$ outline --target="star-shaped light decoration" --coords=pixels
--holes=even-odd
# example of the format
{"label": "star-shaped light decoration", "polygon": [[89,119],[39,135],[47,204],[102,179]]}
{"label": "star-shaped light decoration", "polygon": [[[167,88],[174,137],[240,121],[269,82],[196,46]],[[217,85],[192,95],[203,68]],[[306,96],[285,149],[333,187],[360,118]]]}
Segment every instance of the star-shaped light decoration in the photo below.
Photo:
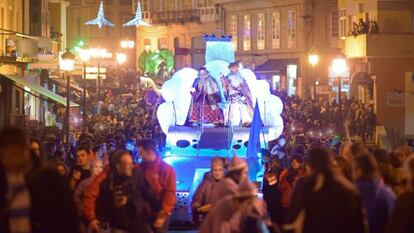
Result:
{"label": "star-shaped light decoration", "polygon": [[128,22],[124,24],[123,23],[123,27],[136,26],[151,26],[151,24],[143,20],[142,15],[142,11],[140,1],[138,0],[137,8],[136,13],[134,19],[133,19]]}
{"label": "star-shaped light decoration", "polygon": [[100,6],[98,11],[98,15],[96,19],[91,20],[87,22],[85,22],[85,25],[96,25],[100,28],[104,27],[102,26],[107,26],[114,27],[115,25],[110,22],[106,19],[105,20],[104,12],[103,3],[101,0]]}

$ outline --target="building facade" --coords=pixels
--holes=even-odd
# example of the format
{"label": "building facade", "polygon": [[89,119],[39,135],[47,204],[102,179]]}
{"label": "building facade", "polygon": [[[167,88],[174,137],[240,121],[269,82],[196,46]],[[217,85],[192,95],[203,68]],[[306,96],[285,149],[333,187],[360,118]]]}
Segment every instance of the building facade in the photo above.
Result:
{"label": "building facade", "polygon": [[103,0],[104,8],[105,18],[114,24],[116,27],[104,27],[100,29],[95,25],[85,25],[84,23],[97,17],[100,0],[70,0],[70,5],[68,8],[68,14],[67,21],[71,23],[67,23],[67,33],[68,47],[73,48],[79,41],[83,41],[90,47],[98,47],[107,49],[108,51],[115,52],[119,49],[121,40],[130,39],[134,39],[136,33],[134,27],[121,27],[124,23],[134,18],[135,8],[132,0]]}
{"label": "building facade", "polygon": [[192,67],[196,69],[205,65],[204,56],[206,45],[202,36],[206,33],[218,33],[223,32],[223,13],[221,7],[214,4],[212,0],[141,0],[144,19],[151,23],[153,27],[138,27],[136,36],[137,52],[138,57],[144,52],[162,49],[167,49],[174,52],[175,56],[175,68],[178,69],[185,67]]}
{"label": "building facade", "polygon": [[[274,89],[285,90],[290,95],[310,96],[315,79],[319,84],[316,91],[319,96],[330,93],[327,88],[328,80],[328,73],[326,68],[333,57],[338,55],[339,51],[337,42],[339,38],[336,31],[337,19],[337,2],[332,0],[316,1],[292,0],[277,0],[273,1],[257,0],[242,1],[238,0],[215,0],[215,4],[220,4],[226,14],[224,23],[226,32],[233,35],[235,45],[237,49],[236,57],[247,66],[251,67],[259,77],[270,81]],[[314,76],[312,67],[308,62],[308,55],[313,48],[319,56],[319,62],[315,67]]]}
{"label": "building facade", "polygon": [[29,121],[44,121],[44,114],[49,103],[53,102],[61,104],[64,102],[62,98],[51,91],[46,78],[41,75],[41,71],[44,67],[43,61],[51,67],[58,68],[58,59],[60,50],[65,43],[65,35],[61,32],[65,32],[66,18],[66,6],[69,4],[63,0],[26,0],[22,1],[2,0],[0,3],[0,128],[8,126],[14,126],[25,127],[25,123]]}
{"label": "building facade", "polygon": [[[414,68],[414,2],[409,0],[393,1],[371,0],[338,0],[339,16],[339,26],[340,46],[347,59],[350,68],[351,86],[351,95],[362,102],[374,104],[377,114],[377,123],[385,127],[394,145],[400,144],[405,137],[414,137],[414,131],[413,125],[414,119],[414,78],[413,74]],[[356,24],[359,24],[360,20],[369,26],[368,32],[359,34],[355,33]]]}

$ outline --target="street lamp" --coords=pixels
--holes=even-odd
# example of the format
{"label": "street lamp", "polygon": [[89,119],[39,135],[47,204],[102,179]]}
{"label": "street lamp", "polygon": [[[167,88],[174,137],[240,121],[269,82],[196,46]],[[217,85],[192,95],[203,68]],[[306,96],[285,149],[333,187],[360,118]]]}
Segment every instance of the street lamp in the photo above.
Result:
{"label": "street lamp", "polygon": [[91,56],[97,59],[98,63],[97,80],[98,84],[97,85],[97,99],[98,103],[100,99],[100,87],[101,83],[100,68],[100,60],[103,58],[108,58],[112,56],[112,54],[110,53],[105,49],[94,48],[90,50],[90,52]]}
{"label": "street lamp", "polygon": [[116,56],[117,61],[119,65],[121,65],[125,63],[127,59],[127,57],[125,53],[117,53]]}
{"label": "street lamp", "polygon": [[334,74],[334,75],[338,77],[338,99],[339,111],[340,131],[341,135],[343,132],[343,123],[342,104],[342,76],[347,72],[348,68],[346,61],[344,58],[337,58],[332,61],[332,65],[331,67]]}
{"label": "street lamp", "polygon": [[76,57],[72,52],[71,54],[70,49],[66,49],[66,52],[61,55],[60,64],[59,62],[60,69],[66,73],[67,83],[66,88],[67,94],[66,99],[67,97],[66,110],[66,143],[69,147],[70,145],[69,141],[70,133],[70,77],[69,73],[74,70],[75,58]]}
{"label": "street lamp", "polygon": [[91,55],[89,50],[83,49],[79,51],[79,56],[83,63],[83,104],[82,102],[83,108],[83,125],[86,126],[87,124],[86,105],[86,61],[87,63],[90,59]]}
{"label": "street lamp", "polygon": [[135,42],[131,40],[122,40],[120,43],[121,48],[124,49],[130,49],[134,48],[135,44]]}
{"label": "street lamp", "polygon": [[308,56],[309,63],[312,65],[313,81],[313,99],[315,100],[317,99],[316,88],[316,82],[315,67],[319,61],[319,57],[316,53],[314,48],[312,48],[311,51]]}

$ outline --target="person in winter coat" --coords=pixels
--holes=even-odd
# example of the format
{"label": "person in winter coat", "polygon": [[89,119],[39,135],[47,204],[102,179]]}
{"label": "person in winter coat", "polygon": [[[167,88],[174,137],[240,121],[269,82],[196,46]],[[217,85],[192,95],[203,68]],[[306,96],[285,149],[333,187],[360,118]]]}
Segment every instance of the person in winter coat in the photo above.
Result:
{"label": "person in winter coat", "polygon": [[406,160],[405,165],[405,170],[409,177],[408,182],[408,187],[406,191],[401,194],[398,198],[393,212],[385,231],[387,233],[408,233],[413,231],[414,227],[414,220],[413,222],[414,216],[414,153]]}
{"label": "person in winter coat", "polygon": [[34,169],[31,169],[33,165],[30,158],[29,149],[25,135],[23,131],[16,129],[3,129],[0,134],[0,233],[53,233],[57,232],[66,233],[78,233],[77,225],[76,210],[72,201],[70,189],[65,179],[57,173],[53,166],[46,164],[39,163]]}
{"label": "person in winter coat", "polygon": [[[92,182],[97,175],[101,173],[103,168],[103,164],[102,160],[98,159],[93,160],[91,166],[91,170],[92,176],[80,182],[74,193],[74,202],[77,208],[78,214],[78,215],[82,221],[86,221],[85,217],[84,216],[84,211],[83,200],[85,192],[88,187]],[[86,225],[80,225],[83,227]]]}
{"label": "person in winter coat", "polygon": [[158,204],[154,197],[154,193],[146,181],[142,168],[137,165],[133,166],[132,158],[128,151],[119,150],[114,152],[110,156],[110,165],[104,168],[102,172],[94,178],[92,182],[86,189],[83,200],[85,217],[89,224],[89,230],[92,232],[97,232],[102,229],[103,223],[108,223],[112,230],[118,230],[121,232],[141,233],[151,232],[151,224],[153,221],[151,214],[153,212],[152,208],[158,208]]}
{"label": "person in winter coat", "polygon": [[206,174],[204,179],[197,189],[192,199],[191,205],[193,217],[193,222],[197,224],[201,223],[203,218],[206,214],[210,208],[211,204],[212,194],[216,184],[224,177],[224,162],[223,158],[216,157],[211,160],[211,172]]}
{"label": "person in winter coat", "polygon": [[250,217],[259,218],[265,220],[266,218],[266,206],[264,202],[256,197],[256,187],[251,182],[246,182],[241,184],[234,195],[229,195],[220,200],[214,205],[199,229],[199,233],[239,233],[247,228],[245,220]]}
{"label": "person in winter coat", "polygon": [[156,141],[145,139],[137,141],[138,152],[143,160],[141,166],[143,170],[145,178],[149,185],[155,193],[155,198],[160,205],[160,208],[153,208],[155,211],[155,221],[152,228],[158,233],[163,233],[168,232],[169,220],[175,205],[176,197],[176,175],[173,168],[161,159],[157,151],[157,146]]}
{"label": "person in winter coat", "polygon": [[248,168],[247,164],[245,160],[236,156],[234,156],[229,164],[226,177],[221,180],[216,186],[212,193],[211,203],[215,203],[229,195],[233,195],[237,192],[239,184],[248,181]]}
{"label": "person in winter coat", "polygon": [[304,183],[296,187],[301,189],[294,193],[300,197],[291,197],[296,201],[291,203],[289,218],[284,230],[295,230],[302,229],[301,232],[306,233],[316,232],[321,233],[368,233],[368,226],[363,207],[361,198],[356,187],[342,176],[334,173],[332,167],[332,158],[330,152],[323,148],[316,147],[309,152],[309,164],[311,168],[312,174]]}
{"label": "person in winter coat", "polygon": [[76,188],[81,181],[86,179],[90,177],[91,175],[90,165],[89,150],[86,146],[81,146],[77,148],[76,153],[76,165],[72,170],[71,174],[70,175],[69,186],[74,192]]}
{"label": "person in winter coat", "polygon": [[264,175],[262,193],[263,191],[263,198],[267,205],[267,210],[271,219],[274,223],[281,224],[284,220],[284,208],[282,202],[282,197],[283,195],[279,181],[281,176],[280,176],[282,172],[286,173],[286,170],[280,168],[280,162],[278,158],[272,158],[268,163],[268,168]]}
{"label": "person in winter coat", "polygon": [[356,169],[356,185],[362,197],[363,204],[367,212],[367,216],[369,224],[369,233],[383,233],[385,229],[385,226],[393,210],[395,201],[395,195],[391,189],[380,182],[380,178],[379,169],[375,159],[372,155],[366,154],[368,155],[361,155],[355,159]]}

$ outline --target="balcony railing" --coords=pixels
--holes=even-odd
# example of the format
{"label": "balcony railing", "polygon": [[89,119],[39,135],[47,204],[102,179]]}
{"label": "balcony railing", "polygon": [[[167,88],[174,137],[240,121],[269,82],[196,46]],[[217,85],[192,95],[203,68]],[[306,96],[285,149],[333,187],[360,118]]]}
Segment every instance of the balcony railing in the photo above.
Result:
{"label": "balcony railing", "polygon": [[222,19],[223,14],[222,13],[221,7],[217,6],[212,6],[214,7],[207,7],[199,8],[200,12],[200,21],[203,22],[220,22]]}
{"label": "balcony railing", "polygon": [[345,43],[345,52],[349,58],[354,58],[370,57],[385,56],[414,56],[414,34],[362,34],[357,36],[350,36],[346,38]]}
{"label": "balcony railing", "polygon": [[152,12],[144,12],[144,18],[146,18],[150,23],[155,24],[170,24],[177,23],[196,22],[200,22],[200,14],[199,10],[183,10],[179,11],[174,11]]}

